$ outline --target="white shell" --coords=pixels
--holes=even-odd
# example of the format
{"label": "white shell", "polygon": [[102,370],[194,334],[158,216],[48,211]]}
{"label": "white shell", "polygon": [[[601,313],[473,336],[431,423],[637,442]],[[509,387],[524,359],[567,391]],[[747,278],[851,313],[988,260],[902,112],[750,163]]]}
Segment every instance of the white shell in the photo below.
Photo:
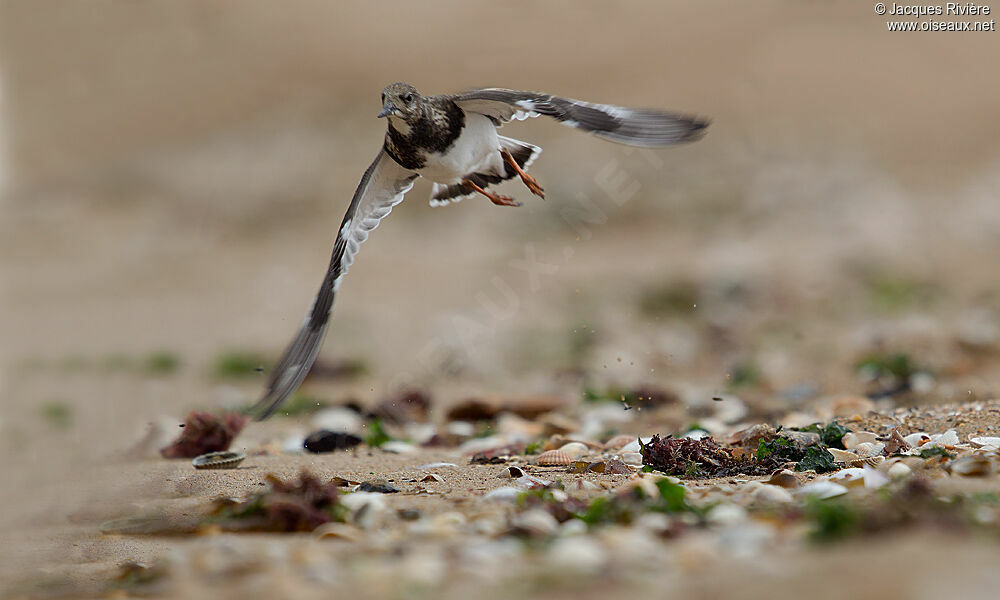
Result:
{"label": "white shell", "polygon": [[909,476],[912,472],[912,470],[909,466],[902,462],[897,462],[889,468],[887,475],[892,479],[901,479]]}
{"label": "white shell", "polygon": [[553,516],[545,510],[540,508],[526,511],[518,515],[512,519],[512,525],[517,528],[522,529],[536,535],[543,536],[549,536],[555,534],[559,528],[559,524]]}
{"label": "white shell", "polygon": [[860,458],[857,454],[850,452],[834,448],[828,448],[827,451],[833,455],[835,462],[842,463],[846,463]]}
{"label": "white shell", "polygon": [[620,460],[628,465],[639,466],[643,465],[643,458],[641,454],[637,452],[625,452],[620,455]]}
{"label": "white shell", "polygon": [[812,496],[824,499],[839,496],[847,493],[848,489],[842,485],[826,480],[817,480],[803,487],[799,490],[799,494],[808,496]]}
{"label": "white shell", "polygon": [[576,458],[585,455],[590,451],[587,445],[580,442],[570,442],[558,448],[558,451],[562,452],[572,458]]}
{"label": "white shell", "polygon": [[793,495],[786,489],[773,485],[763,485],[752,492],[751,496],[754,502],[766,504],[783,504],[793,502]]}
{"label": "white shell", "polygon": [[851,450],[857,447],[859,444],[867,442],[877,442],[877,434],[870,432],[847,432],[842,439],[842,443],[847,450]]}
{"label": "white shell", "polygon": [[492,501],[504,502],[517,500],[523,492],[523,489],[508,486],[495,489],[485,494],[484,499]]}
{"label": "white shell", "polygon": [[970,441],[974,446],[984,448],[988,450],[996,451],[1000,450],[1000,437],[970,437]]}

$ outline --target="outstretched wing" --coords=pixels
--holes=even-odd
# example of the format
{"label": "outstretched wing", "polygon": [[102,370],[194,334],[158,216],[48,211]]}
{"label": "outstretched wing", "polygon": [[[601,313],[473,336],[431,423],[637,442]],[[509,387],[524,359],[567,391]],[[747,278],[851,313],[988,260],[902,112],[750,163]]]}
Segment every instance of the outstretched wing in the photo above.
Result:
{"label": "outstretched wing", "polygon": [[464,110],[482,114],[490,118],[497,124],[516,119],[520,120],[541,115],[552,117],[564,124],[612,141],[634,146],[659,147],[700,139],[708,125],[707,119],[665,112],[653,109],[638,109],[602,104],[595,104],[541,93],[497,88],[487,88],[463,93],[454,97],[454,101]]}
{"label": "outstretched wing", "polygon": [[270,378],[265,395],[250,409],[260,421],[272,414],[286,398],[296,390],[308,373],[318,354],[328,323],[334,298],[342,279],[360,246],[368,237],[370,233],[412,187],[418,174],[402,167],[389,157],[383,149],[366,171],[357,188],[343,220],[335,242],[328,270],[315,299],[298,333],[286,349]]}

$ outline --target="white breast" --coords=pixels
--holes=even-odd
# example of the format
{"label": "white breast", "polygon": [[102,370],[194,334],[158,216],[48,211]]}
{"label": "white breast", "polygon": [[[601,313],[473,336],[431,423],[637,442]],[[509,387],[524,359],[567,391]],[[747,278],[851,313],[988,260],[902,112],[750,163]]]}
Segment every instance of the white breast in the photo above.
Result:
{"label": "white breast", "polygon": [[454,143],[443,153],[432,153],[427,155],[425,165],[419,172],[423,176],[436,182],[447,184],[456,183],[469,174],[480,172],[502,172],[503,162],[499,152],[499,142],[495,126],[487,117],[474,113],[466,113],[465,125]]}

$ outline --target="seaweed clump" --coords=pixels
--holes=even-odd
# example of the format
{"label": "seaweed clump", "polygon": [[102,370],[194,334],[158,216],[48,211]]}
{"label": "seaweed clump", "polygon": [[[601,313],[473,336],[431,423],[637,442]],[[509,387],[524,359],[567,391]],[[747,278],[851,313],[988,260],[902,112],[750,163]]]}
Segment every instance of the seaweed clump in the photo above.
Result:
{"label": "seaweed clump", "polygon": [[228,450],[232,442],[242,430],[247,421],[247,416],[231,413],[216,415],[208,412],[192,411],[186,417],[181,435],[171,444],[161,449],[160,454],[165,458],[192,458],[208,453]]}
{"label": "seaweed clump", "polygon": [[235,531],[310,532],[322,524],[334,521],[343,522],[349,512],[346,506],[339,502],[337,484],[333,482],[324,483],[316,476],[304,471],[297,478],[285,481],[272,474],[266,475],[266,481],[271,486],[268,490],[254,494],[242,502],[225,499],[219,501],[209,520],[226,530]]}
{"label": "seaweed clump", "polygon": [[643,459],[643,464],[650,469],[676,476],[697,477],[719,477],[740,474],[762,475],[768,472],[766,467],[751,458],[737,458],[732,451],[719,445],[710,436],[700,439],[676,438],[668,437],[664,439],[655,434],[648,444],[640,444],[640,449]]}

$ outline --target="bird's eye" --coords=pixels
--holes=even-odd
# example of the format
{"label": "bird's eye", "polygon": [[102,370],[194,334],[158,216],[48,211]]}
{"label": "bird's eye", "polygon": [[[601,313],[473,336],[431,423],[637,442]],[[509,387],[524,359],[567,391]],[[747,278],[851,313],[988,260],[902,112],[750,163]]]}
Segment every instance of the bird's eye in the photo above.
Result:
{"label": "bird's eye", "polygon": [[403,98],[407,103],[411,102],[413,99],[413,95],[411,94],[406,94]]}

